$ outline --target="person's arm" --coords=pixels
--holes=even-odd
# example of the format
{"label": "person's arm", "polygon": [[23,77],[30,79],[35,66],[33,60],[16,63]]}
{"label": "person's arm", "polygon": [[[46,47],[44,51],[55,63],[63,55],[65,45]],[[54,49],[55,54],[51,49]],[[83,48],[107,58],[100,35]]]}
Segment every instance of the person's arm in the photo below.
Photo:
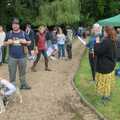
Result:
{"label": "person's arm", "polygon": [[37,48],[39,38],[39,34],[38,31],[35,35],[35,50],[37,54],[38,52],[38,46]]}
{"label": "person's arm", "polygon": [[24,32],[24,34],[25,38],[20,40],[20,43],[23,45],[29,46],[31,43],[31,41],[28,34]]}
{"label": "person's arm", "polygon": [[38,44],[39,37],[39,33],[36,33],[35,38],[35,46],[39,45]]}
{"label": "person's arm", "polygon": [[5,86],[7,88],[9,89],[3,93],[5,94],[3,95],[8,96],[9,96],[13,94],[16,90],[16,88],[13,84],[8,81],[4,79],[2,79],[1,82],[1,84]]}
{"label": "person's arm", "polygon": [[5,46],[14,44],[13,40],[10,38],[10,33],[11,32],[7,33],[5,38],[4,43]]}

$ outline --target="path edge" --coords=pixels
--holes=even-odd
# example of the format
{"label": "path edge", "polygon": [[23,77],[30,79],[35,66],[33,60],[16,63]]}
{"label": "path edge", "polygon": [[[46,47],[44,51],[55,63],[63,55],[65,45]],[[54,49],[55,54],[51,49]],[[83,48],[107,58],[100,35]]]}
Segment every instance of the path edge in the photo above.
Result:
{"label": "path edge", "polygon": [[78,67],[77,67],[75,72],[71,79],[71,83],[74,90],[76,91],[77,95],[79,95],[80,99],[80,100],[83,104],[91,109],[100,119],[101,120],[107,120],[109,119],[105,118],[105,116],[96,109],[91,103],[87,101],[80,91],[78,89],[75,84],[75,80],[76,74],[80,68],[81,61],[87,50],[84,48],[82,49],[84,49],[82,53],[81,54],[80,59],[79,57],[79,62]]}

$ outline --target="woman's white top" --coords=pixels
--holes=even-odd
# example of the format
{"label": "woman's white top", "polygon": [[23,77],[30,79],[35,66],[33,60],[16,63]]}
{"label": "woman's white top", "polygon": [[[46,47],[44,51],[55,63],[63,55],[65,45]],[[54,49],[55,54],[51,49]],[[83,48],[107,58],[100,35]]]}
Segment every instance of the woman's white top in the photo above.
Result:
{"label": "woman's white top", "polygon": [[65,43],[66,38],[64,34],[57,34],[57,40],[58,44],[62,45],[66,44]]}
{"label": "woman's white top", "polygon": [[0,32],[0,46],[3,46],[6,35],[5,32]]}

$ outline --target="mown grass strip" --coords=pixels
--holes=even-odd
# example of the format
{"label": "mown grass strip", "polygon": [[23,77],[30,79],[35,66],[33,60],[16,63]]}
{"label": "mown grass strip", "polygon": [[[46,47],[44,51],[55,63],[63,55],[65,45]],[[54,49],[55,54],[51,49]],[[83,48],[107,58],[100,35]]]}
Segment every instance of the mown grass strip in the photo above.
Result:
{"label": "mown grass strip", "polygon": [[87,101],[95,107],[97,111],[98,111],[104,115],[104,116],[110,120],[120,120],[120,94],[119,96],[120,92],[120,78],[116,78],[116,84],[114,89],[112,93],[112,98],[110,102],[109,102],[105,105],[103,105],[100,101],[100,96],[99,96],[96,94],[95,83],[91,82],[91,75],[88,59],[88,57],[87,52],[82,59],[79,70],[78,71],[75,78],[75,81],[74,81],[77,88]]}

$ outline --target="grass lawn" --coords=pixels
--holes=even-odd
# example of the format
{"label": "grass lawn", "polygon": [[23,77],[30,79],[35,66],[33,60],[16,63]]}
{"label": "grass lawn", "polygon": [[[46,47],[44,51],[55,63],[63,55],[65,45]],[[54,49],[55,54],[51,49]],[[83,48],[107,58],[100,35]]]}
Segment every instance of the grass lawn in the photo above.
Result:
{"label": "grass lawn", "polygon": [[92,79],[91,76],[90,68],[88,58],[88,56],[87,51],[86,53],[82,59],[80,66],[80,68],[77,73],[76,76],[75,80],[75,84],[78,89],[82,94],[88,101],[89,102],[100,112],[107,118],[109,119],[107,120],[120,120],[120,78],[116,78],[116,84],[114,89],[112,93],[112,96],[111,101],[104,105],[100,102],[100,96],[97,96],[95,87],[95,83],[91,82],[90,80]]}

